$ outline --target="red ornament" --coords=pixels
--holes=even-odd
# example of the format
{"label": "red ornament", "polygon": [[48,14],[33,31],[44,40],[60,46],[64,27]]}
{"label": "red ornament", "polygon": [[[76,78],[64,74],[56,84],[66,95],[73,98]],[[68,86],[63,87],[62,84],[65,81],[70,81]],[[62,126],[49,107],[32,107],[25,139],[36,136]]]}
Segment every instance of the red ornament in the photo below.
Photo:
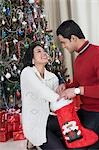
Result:
{"label": "red ornament", "polygon": [[29,25],[28,29],[28,33],[32,33],[32,27]]}
{"label": "red ornament", "polygon": [[40,0],[35,0],[35,3],[38,4],[40,3]]}
{"label": "red ornament", "polygon": [[20,94],[19,90],[16,90],[16,96],[18,100],[21,96],[21,92]]}

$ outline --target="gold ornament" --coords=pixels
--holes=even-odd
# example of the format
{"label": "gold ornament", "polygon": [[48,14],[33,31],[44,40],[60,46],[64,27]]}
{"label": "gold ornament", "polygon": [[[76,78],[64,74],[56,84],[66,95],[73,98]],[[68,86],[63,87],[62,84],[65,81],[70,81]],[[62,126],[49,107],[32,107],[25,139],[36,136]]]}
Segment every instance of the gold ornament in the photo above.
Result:
{"label": "gold ornament", "polygon": [[10,95],[9,98],[9,102],[13,103],[14,101],[13,95]]}
{"label": "gold ornament", "polygon": [[13,16],[12,21],[12,22],[16,22],[18,20],[14,17],[16,16]]}
{"label": "gold ornament", "polygon": [[2,21],[2,25],[5,25],[5,21],[3,19]]}

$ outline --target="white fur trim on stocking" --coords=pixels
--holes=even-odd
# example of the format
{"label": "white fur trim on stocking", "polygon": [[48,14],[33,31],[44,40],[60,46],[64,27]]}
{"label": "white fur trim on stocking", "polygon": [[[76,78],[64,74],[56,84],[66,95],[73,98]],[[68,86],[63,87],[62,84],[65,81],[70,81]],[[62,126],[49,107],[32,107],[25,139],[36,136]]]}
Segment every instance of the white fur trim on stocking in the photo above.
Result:
{"label": "white fur trim on stocking", "polygon": [[62,97],[59,101],[51,102],[50,107],[52,111],[55,111],[67,105],[68,105],[74,101],[72,100],[66,99],[66,100],[63,98]]}

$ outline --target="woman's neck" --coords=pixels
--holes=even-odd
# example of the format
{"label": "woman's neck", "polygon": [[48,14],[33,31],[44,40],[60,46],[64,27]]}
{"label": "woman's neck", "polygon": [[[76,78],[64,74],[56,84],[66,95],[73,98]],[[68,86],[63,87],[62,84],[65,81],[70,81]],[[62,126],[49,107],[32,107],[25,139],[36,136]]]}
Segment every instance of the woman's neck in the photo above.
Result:
{"label": "woman's neck", "polygon": [[36,65],[35,66],[39,72],[42,78],[44,78],[44,72],[45,66],[42,66],[38,65],[40,66]]}

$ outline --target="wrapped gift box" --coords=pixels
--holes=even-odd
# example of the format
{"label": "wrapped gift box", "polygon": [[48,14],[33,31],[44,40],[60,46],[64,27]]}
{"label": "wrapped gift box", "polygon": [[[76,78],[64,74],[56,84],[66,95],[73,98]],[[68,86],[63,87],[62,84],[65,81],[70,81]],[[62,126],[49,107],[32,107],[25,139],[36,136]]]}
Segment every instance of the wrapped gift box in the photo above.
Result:
{"label": "wrapped gift box", "polygon": [[18,122],[14,122],[13,125],[13,131],[18,131],[22,130],[22,124]]}
{"label": "wrapped gift box", "polygon": [[8,114],[7,117],[7,122],[13,123],[14,122],[20,122],[20,114],[19,113],[15,113],[13,114]]}
{"label": "wrapped gift box", "polygon": [[15,131],[17,132],[13,132],[13,139],[14,141],[18,140],[22,140],[26,139],[23,133],[23,131]]}
{"label": "wrapped gift box", "polygon": [[0,131],[0,142],[5,142],[9,139],[7,137],[7,132],[5,131]]}
{"label": "wrapped gift box", "polygon": [[7,112],[5,110],[1,110],[3,111],[0,111],[0,126],[1,124],[1,123],[5,122],[6,119],[7,121]]}
{"label": "wrapped gift box", "polygon": [[9,123],[11,122],[7,123],[7,130],[8,132],[12,132],[13,130],[13,123]]}

